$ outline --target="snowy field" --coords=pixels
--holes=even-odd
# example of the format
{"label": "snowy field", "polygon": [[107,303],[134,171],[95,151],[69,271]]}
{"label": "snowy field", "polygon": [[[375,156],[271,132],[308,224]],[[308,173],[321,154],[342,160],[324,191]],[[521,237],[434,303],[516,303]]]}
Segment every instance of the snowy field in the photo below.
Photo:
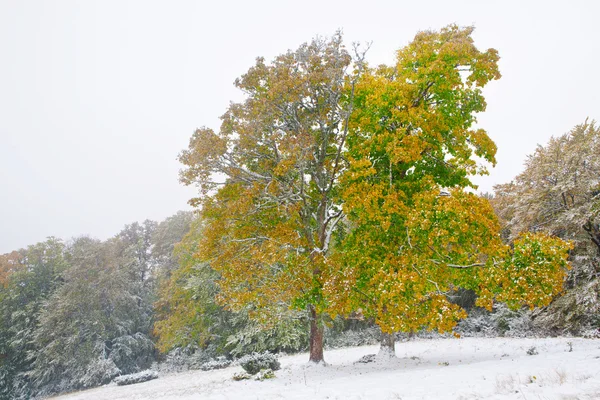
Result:
{"label": "snowy field", "polygon": [[419,340],[396,344],[397,359],[365,364],[354,364],[361,356],[378,352],[378,346],[368,346],[325,351],[326,366],[308,365],[308,354],[281,357],[281,370],[276,371],[276,378],[264,381],[232,381],[232,375],[243,370],[239,366],[215,371],[193,371],[163,376],[153,381],[127,386],[109,385],[99,388],[57,397],[62,400],[107,399],[342,399],[346,400],[371,399],[515,399],[527,400],[544,399],[576,400],[600,399],[600,340],[571,338],[525,339],[499,338],[490,339],[476,338]]}

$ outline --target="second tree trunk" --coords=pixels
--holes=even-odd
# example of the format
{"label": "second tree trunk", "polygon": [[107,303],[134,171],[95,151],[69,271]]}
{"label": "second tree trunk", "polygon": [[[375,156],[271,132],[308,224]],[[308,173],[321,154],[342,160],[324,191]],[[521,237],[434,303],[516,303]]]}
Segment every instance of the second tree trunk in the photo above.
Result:
{"label": "second tree trunk", "polygon": [[310,321],[310,351],[309,362],[320,363],[324,362],[323,350],[324,334],[324,329],[321,321],[313,305],[309,305]]}

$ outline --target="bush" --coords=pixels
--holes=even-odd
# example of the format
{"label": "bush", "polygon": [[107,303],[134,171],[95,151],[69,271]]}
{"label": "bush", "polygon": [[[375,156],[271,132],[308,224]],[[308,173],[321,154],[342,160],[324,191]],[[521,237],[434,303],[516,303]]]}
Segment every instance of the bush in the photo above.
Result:
{"label": "bush", "polygon": [[370,321],[359,320],[355,319],[344,319],[339,316],[325,326],[325,349],[331,349],[375,344],[379,343],[380,333],[380,329]]}
{"label": "bush", "polygon": [[245,372],[239,372],[241,373],[236,373],[234,374],[232,379],[235,381],[247,380],[251,379],[252,376],[249,374]]}
{"label": "bush", "polygon": [[201,349],[196,346],[189,346],[185,347],[179,347],[172,350],[165,356],[163,361],[158,363],[153,364],[152,369],[159,371],[162,374],[167,374],[200,369],[206,363],[211,361],[215,355],[216,352],[210,346],[206,349]]}
{"label": "bush", "polygon": [[534,317],[533,324],[536,329],[547,335],[587,335],[594,331],[598,331],[600,327],[600,279],[593,280],[569,290],[563,295],[552,302],[549,306],[534,312]]}
{"label": "bush", "polygon": [[151,380],[158,378],[158,372],[150,370],[146,370],[138,373],[120,376],[114,379],[114,382],[118,385],[122,386],[123,385],[127,385],[139,383]]}
{"label": "bush", "polygon": [[377,355],[375,354],[367,354],[359,359],[353,364],[365,364],[375,362],[377,361]]}
{"label": "bush", "polygon": [[525,337],[533,335],[531,319],[531,313],[527,310],[519,310],[515,311],[508,309],[505,304],[496,303],[492,312],[479,308],[473,308],[466,319],[461,320],[456,327],[455,331],[465,337],[494,337],[498,336],[517,337]]}
{"label": "bush", "polygon": [[231,360],[229,360],[222,356],[221,356],[216,359],[214,359],[202,364],[200,367],[201,370],[205,371],[218,369],[222,369],[230,366],[231,362]]}
{"label": "bush", "polygon": [[239,359],[239,363],[246,372],[253,375],[265,369],[270,369],[273,371],[280,369],[280,364],[275,355],[268,352],[264,353],[254,353],[243,357]]}
{"label": "bush", "polygon": [[[96,386],[110,382],[114,377],[123,372],[119,369],[111,359],[99,358],[89,364],[85,370],[85,373],[79,378],[77,387],[82,388],[87,388]],[[66,386],[67,390],[72,388]]]}
{"label": "bush", "polygon": [[379,343],[379,338],[380,332],[378,327],[369,327],[358,330],[348,330],[341,332],[326,332],[326,343],[325,345],[326,349],[333,349],[347,347],[352,347],[375,344]]}
{"label": "bush", "polygon": [[282,352],[289,353],[294,353],[308,348],[308,331],[306,328],[307,322],[305,316],[302,312],[291,311],[287,311],[278,322],[272,328],[266,329],[249,319],[246,313],[236,314],[233,318],[235,322],[233,332],[227,339],[224,348],[230,355],[237,358],[246,355],[254,353],[261,353],[267,351],[278,353]]}
{"label": "bush", "polygon": [[255,380],[260,381],[266,380],[267,379],[271,379],[275,378],[275,374],[274,374],[273,370],[269,369],[263,369],[256,375]]}

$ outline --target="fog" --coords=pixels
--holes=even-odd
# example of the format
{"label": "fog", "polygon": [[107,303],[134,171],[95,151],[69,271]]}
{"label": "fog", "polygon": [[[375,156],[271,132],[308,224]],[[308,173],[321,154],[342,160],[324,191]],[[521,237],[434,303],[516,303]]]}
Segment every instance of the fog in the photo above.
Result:
{"label": "fog", "polygon": [[475,44],[481,49],[493,47],[499,51],[502,78],[485,87],[488,109],[478,120],[498,146],[497,165],[489,176],[477,179],[481,191],[491,191],[493,184],[510,181],[521,169],[526,156],[552,136],[564,133],[587,118],[600,118],[600,81],[597,77],[600,54],[599,2],[592,1],[532,1],[526,2],[442,1],[414,2],[390,1],[301,1],[204,2],[198,1],[2,1],[0,10],[0,254],[52,236],[67,238],[85,233],[103,239],[117,233],[124,224],[148,218],[159,220],[188,207],[186,201],[196,193],[178,183],[176,158],[197,126],[219,127],[219,117],[231,101],[242,97],[231,83],[251,66],[258,55],[269,59],[314,37],[343,30],[346,42],[373,42],[367,57],[371,64],[393,61],[395,50],[408,43],[419,30],[440,28],[448,24],[475,25]]}

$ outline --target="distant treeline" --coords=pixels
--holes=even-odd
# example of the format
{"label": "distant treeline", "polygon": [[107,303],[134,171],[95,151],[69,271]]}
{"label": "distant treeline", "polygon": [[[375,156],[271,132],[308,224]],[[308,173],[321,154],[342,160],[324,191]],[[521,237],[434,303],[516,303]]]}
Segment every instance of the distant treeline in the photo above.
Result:
{"label": "distant treeline", "polygon": [[135,372],[148,367],[157,358],[152,331],[154,316],[153,305],[157,298],[158,286],[179,266],[173,252],[174,246],[189,230],[194,215],[190,212],[181,212],[159,223],[149,220],[128,225],[114,237],[103,241],[84,236],[65,241],[55,238],[0,256],[0,399],[24,398],[95,386],[108,382],[117,375]]}

